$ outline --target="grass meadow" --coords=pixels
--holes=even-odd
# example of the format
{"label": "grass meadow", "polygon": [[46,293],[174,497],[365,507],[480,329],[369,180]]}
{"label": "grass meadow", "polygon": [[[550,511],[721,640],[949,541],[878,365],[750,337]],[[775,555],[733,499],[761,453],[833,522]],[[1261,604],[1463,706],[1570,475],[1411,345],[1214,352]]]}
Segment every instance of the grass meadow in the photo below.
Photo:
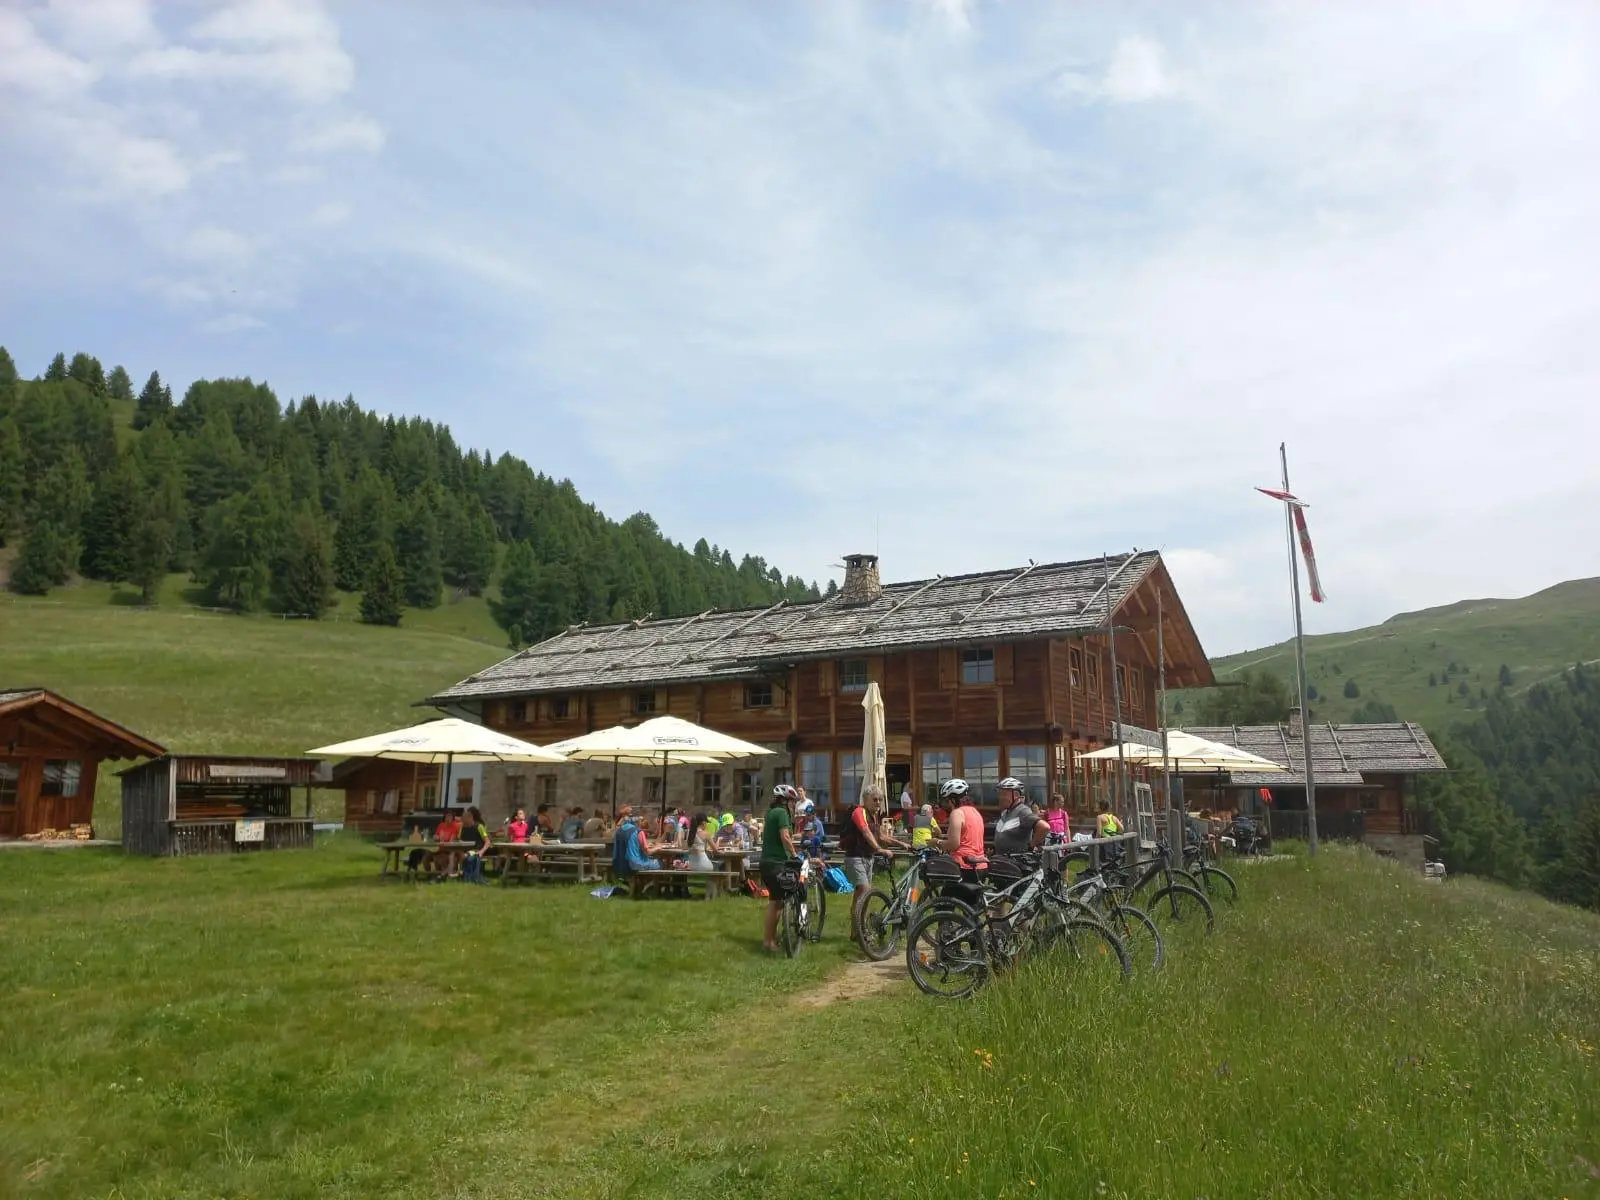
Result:
{"label": "grass meadow", "polygon": [[0,1196],[202,1197],[429,1196],[737,1197],[779,1194],[913,1196],[1600,1196],[1600,918],[1466,880],[1433,886],[1363,852],[1342,849],[1240,867],[1243,898],[1210,939],[1174,946],[1163,973],[1072,985],[1048,961],[1029,965],[963,1005],[929,1001],[903,980],[832,1003],[839,982],[860,976],[836,912],[823,942],[792,962],[760,954],[758,903],[595,901],[580,886],[519,890],[379,882],[375,850],[342,835],[307,853],[150,862],[101,851],[6,851],[0,869]]}

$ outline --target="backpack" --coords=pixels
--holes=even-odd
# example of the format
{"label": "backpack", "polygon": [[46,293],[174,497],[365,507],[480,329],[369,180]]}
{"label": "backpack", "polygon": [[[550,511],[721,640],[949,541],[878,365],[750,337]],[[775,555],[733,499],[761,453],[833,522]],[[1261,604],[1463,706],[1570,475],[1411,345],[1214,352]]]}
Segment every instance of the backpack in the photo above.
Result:
{"label": "backpack", "polygon": [[855,889],[851,881],[838,866],[829,866],[823,874],[823,886],[827,891],[835,893],[853,893]]}

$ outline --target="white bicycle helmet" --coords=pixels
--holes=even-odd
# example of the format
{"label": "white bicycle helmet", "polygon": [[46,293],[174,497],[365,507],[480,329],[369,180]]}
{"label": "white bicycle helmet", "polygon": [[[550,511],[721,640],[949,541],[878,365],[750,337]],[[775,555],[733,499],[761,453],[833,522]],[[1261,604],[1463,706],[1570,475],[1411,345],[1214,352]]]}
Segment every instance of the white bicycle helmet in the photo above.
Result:
{"label": "white bicycle helmet", "polygon": [[940,789],[939,796],[941,800],[961,800],[966,798],[970,791],[969,784],[962,778],[952,778],[944,783]]}
{"label": "white bicycle helmet", "polygon": [[799,799],[799,791],[793,786],[786,783],[779,783],[774,786],[772,793],[775,799],[786,802],[793,802]]}
{"label": "white bicycle helmet", "polygon": [[997,791],[1005,791],[1009,790],[1024,793],[1026,789],[1022,781],[1016,778],[1008,776],[1000,780],[997,786]]}

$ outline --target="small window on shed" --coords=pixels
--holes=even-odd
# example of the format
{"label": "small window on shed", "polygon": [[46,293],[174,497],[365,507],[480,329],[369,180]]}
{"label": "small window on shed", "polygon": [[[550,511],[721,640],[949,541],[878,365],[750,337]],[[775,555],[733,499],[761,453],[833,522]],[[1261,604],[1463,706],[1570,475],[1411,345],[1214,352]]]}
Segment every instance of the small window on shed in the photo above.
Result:
{"label": "small window on shed", "polygon": [[653,714],[656,710],[656,695],[654,690],[637,692],[634,701],[634,713],[639,714]]}
{"label": "small window on shed", "polygon": [[773,706],[773,685],[769,682],[756,682],[745,685],[745,708],[764,708]]}
{"label": "small window on shed", "polygon": [[45,796],[71,798],[78,796],[81,773],[81,764],[74,760],[47,760],[44,766],[39,795]]}
{"label": "small window on shed", "polygon": [[962,685],[989,684],[995,683],[995,670],[994,651],[990,648],[974,648],[961,650],[961,681]]}

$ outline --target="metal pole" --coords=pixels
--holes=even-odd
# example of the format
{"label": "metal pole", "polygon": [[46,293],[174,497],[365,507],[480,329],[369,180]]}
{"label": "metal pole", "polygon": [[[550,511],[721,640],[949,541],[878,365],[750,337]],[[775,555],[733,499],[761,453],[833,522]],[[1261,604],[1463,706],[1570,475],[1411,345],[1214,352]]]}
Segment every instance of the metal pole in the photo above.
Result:
{"label": "metal pole", "polygon": [[1116,632],[1112,617],[1109,563],[1107,556],[1103,554],[1102,561],[1106,599],[1106,623],[1109,641],[1111,681],[1113,690],[1116,734],[1118,747],[1117,790],[1117,813],[1119,820],[1126,818],[1127,785],[1125,743],[1122,728],[1121,690],[1118,678],[1115,638]]}
{"label": "metal pole", "polygon": [[1164,649],[1163,593],[1158,587],[1156,596],[1157,606],[1158,707],[1158,727],[1161,734],[1163,759],[1162,763],[1163,795],[1164,805],[1170,814],[1172,809],[1171,778],[1166,710],[1166,695]]}
{"label": "metal pole", "polygon": [[617,808],[618,770],[620,759],[614,755],[613,760],[613,775],[611,793],[611,818],[614,824],[616,818]]}
{"label": "metal pole", "polygon": [[[1295,627],[1297,686],[1300,711],[1305,784],[1309,852],[1314,856],[1318,847],[1315,800],[1315,787],[1307,690],[1307,675],[1299,582],[1298,552],[1296,543],[1292,502],[1285,501],[1286,530],[1291,568],[1291,586]],[[1291,492],[1285,444],[1280,443],[1280,458],[1282,470],[1282,486],[1285,493]]]}

